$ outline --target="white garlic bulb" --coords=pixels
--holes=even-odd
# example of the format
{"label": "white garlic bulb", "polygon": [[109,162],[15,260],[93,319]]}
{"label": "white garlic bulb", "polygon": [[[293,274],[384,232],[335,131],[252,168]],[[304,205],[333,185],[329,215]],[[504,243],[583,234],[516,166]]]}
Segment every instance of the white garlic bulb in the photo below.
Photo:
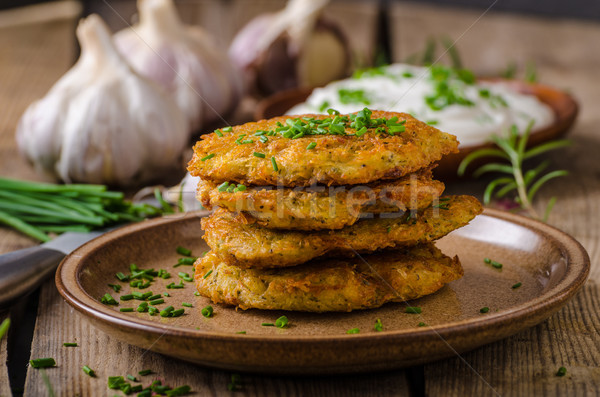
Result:
{"label": "white garlic bulb", "polygon": [[278,12],[262,14],[252,20],[238,32],[229,49],[229,54],[233,62],[244,71],[246,82],[250,89],[266,94],[297,87],[313,87],[323,85],[333,80],[346,76],[350,62],[350,50],[347,40],[337,25],[322,17],[322,13],[329,0],[289,0],[286,7]]}
{"label": "white garlic bulb", "polygon": [[55,84],[44,98],[31,104],[22,117],[17,128],[16,137],[19,149],[38,169],[55,175],[67,183],[71,181],[117,185],[135,184],[156,178],[161,172],[178,167],[181,154],[189,138],[184,115],[157,85],[135,73],[117,51],[108,28],[99,16],[91,15],[79,23],[77,35],[81,48],[81,55],[76,64]]}
{"label": "white garlic bulb", "polygon": [[213,121],[222,120],[223,115],[234,109],[241,97],[243,86],[239,72],[231,62],[226,53],[217,46],[209,35],[198,27],[186,26],[180,20],[172,0],[138,0],[139,24],[116,33],[114,37],[116,45],[136,71],[158,83],[169,92],[188,118],[191,130],[194,131]]}

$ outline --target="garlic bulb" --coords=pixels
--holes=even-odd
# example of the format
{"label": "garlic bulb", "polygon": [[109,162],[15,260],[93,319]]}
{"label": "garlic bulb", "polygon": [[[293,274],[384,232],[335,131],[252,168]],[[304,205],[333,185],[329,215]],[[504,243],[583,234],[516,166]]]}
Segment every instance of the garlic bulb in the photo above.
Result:
{"label": "garlic bulb", "polygon": [[234,109],[242,95],[242,83],[240,74],[228,58],[227,54],[218,47],[207,33],[196,27],[186,26],[181,23],[172,0],[138,0],[139,24],[116,33],[114,37],[117,46],[136,71],[158,83],[167,90],[189,119],[190,130],[194,131],[213,121],[222,119],[222,115]]}
{"label": "garlic bulb", "polygon": [[311,87],[323,85],[333,80],[344,77],[347,73],[350,60],[350,53],[347,41],[337,26],[320,16],[328,0],[289,0],[286,8],[278,12],[261,15],[250,21],[235,37],[229,49],[229,54],[234,63],[244,70],[247,83],[251,88],[265,94],[296,87]]}
{"label": "garlic bulb", "polygon": [[138,75],[130,68],[114,46],[110,32],[99,16],[92,15],[80,22],[76,32],[81,48],[81,55],[77,62],[50,90],[44,98],[35,102],[26,110],[17,127],[16,136],[19,149],[38,169],[55,175],[66,182],[78,181],[82,182],[124,185],[154,179],[163,171],[179,166],[179,159],[189,137],[184,115],[166,96],[160,87]]}

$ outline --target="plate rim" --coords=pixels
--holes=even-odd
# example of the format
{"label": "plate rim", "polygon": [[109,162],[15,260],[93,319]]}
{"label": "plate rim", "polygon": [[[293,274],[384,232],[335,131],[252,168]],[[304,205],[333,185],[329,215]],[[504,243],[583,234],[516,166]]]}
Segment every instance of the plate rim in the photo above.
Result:
{"label": "plate rim", "polygon": [[[192,218],[199,219],[209,213],[208,211],[195,211],[184,215],[163,217],[125,226],[107,233],[92,240],[66,256],[59,266],[55,278],[57,289],[65,301],[71,306],[84,315],[111,325],[152,334],[162,337],[166,334],[173,337],[200,338],[212,341],[235,342],[260,342],[313,344],[318,343],[330,343],[391,340],[410,338],[426,338],[431,336],[460,335],[465,332],[481,332],[491,328],[502,326],[513,321],[526,318],[534,313],[548,313],[547,318],[561,307],[583,287],[589,275],[590,269],[590,258],[584,247],[573,237],[557,228],[536,220],[504,211],[486,208],[482,215],[514,223],[522,227],[533,228],[535,232],[560,243],[567,249],[562,252],[569,260],[565,274],[557,284],[531,301],[502,312],[495,313],[479,318],[473,318],[427,327],[396,330],[386,330],[382,332],[347,335],[265,335],[225,333],[174,327],[170,325],[131,317],[108,308],[103,311],[94,307],[100,307],[100,302],[90,296],[81,286],[76,276],[81,269],[86,255],[106,242],[112,241],[147,228],[175,222],[188,221]],[[70,274],[74,275],[78,291],[71,291],[68,286],[70,282],[63,280]],[[95,303],[91,307],[86,301]],[[575,267],[571,263],[580,265]]]}

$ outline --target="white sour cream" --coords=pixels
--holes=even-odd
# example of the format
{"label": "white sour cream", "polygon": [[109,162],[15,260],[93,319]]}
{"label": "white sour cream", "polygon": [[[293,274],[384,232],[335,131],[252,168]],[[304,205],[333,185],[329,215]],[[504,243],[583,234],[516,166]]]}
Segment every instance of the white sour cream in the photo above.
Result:
{"label": "white sour cream", "polygon": [[[466,83],[455,76],[449,78],[444,82],[460,97],[467,100],[470,104],[451,104],[435,111],[426,101],[426,97],[435,96],[438,91],[429,68],[400,64],[394,64],[378,69],[379,74],[365,73],[359,78],[351,78],[331,83],[322,88],[316,88],[305,102],[290,109],[286,114],[326,113],[327,108],[333,108],[343,113],[355,112],[367,107],[373,110],[380,110],[409,113],[418,119],[431,124],[443,131],[456,135],[462,147],[477,145],[487,142],[492,134],[505,134],[513,124],[521,133],[525,131],[529,123],[533,121],[533,130],[541,129],[551,124],[555,118],[552,109],[532,95],[528,95],[517,92],[508,85],[501,82],[478,82],[474,84]],[[339,90],[362,91],[358,95],[342,101]]]}

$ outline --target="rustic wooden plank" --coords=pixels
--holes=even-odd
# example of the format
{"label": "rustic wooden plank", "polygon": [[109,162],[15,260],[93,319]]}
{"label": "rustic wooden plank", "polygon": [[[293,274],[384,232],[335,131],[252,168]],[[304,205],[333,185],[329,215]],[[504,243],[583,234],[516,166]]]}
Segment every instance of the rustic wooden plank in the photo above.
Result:
{"label": "rustic wooden plank", "polygon": [[[536,396],[597,395],[600,391],[600,371],[598,367],[600,358],[599,315],[596,307],[600,301],[600,292],[597,285],[588,284],[580,294],[563,309],[544,323],[499,342],[488,345],[456,358],[425,366],[426,394],[430,396],[478,396],[511,395]],[[555,371],[562,366],[567,367],[567,376],[558,378]]]}
{"label": "rustic wooden plank", "polygon": [[[7,342],[8,338],[6,334],[0,341],[0,397],[8,397],[12,396],[9,379],[7,363],[7,359],[8,355],[7,350]],[[0,323],[2,323],[5,319],[9,317],[9,312],[0,312]]]}
{"label": "rustic wooden plank", "polygon": [[[145,386],[152,380],[160,379],[166,384],[174,386],[189,384],[196,396],[231,396],[227,386],[232,376],[230,372],[203,368],[122,343],[95,328],[61,299],[51,280],[42,287],[39,310],[32,346],[31,358],[52,357],[57,360],[57,367],[46,371],[56,395],[111,395],[106,383],[108,376],[131,374],[137,376],[137,372],[143,369],[152,369],[154,374],[143,378]],[[244,396],[357,396],[377,396],[406,395],[409,391],[404,371],[395,371],[373,375],[337,376],[318,378],[275,377],[260,375],[242,374],[242,389],[235,395]],[[47,389],[39,370],[29,368],[25,388],[25,395],[30,396],[46,395]],[[80,368],[86,364],[96,371],[97,378],[88,377]],[[64,342],[77,342],[79,347],[63,347]],[[274,354],[286,354],[283,352],[274,352]]]}

